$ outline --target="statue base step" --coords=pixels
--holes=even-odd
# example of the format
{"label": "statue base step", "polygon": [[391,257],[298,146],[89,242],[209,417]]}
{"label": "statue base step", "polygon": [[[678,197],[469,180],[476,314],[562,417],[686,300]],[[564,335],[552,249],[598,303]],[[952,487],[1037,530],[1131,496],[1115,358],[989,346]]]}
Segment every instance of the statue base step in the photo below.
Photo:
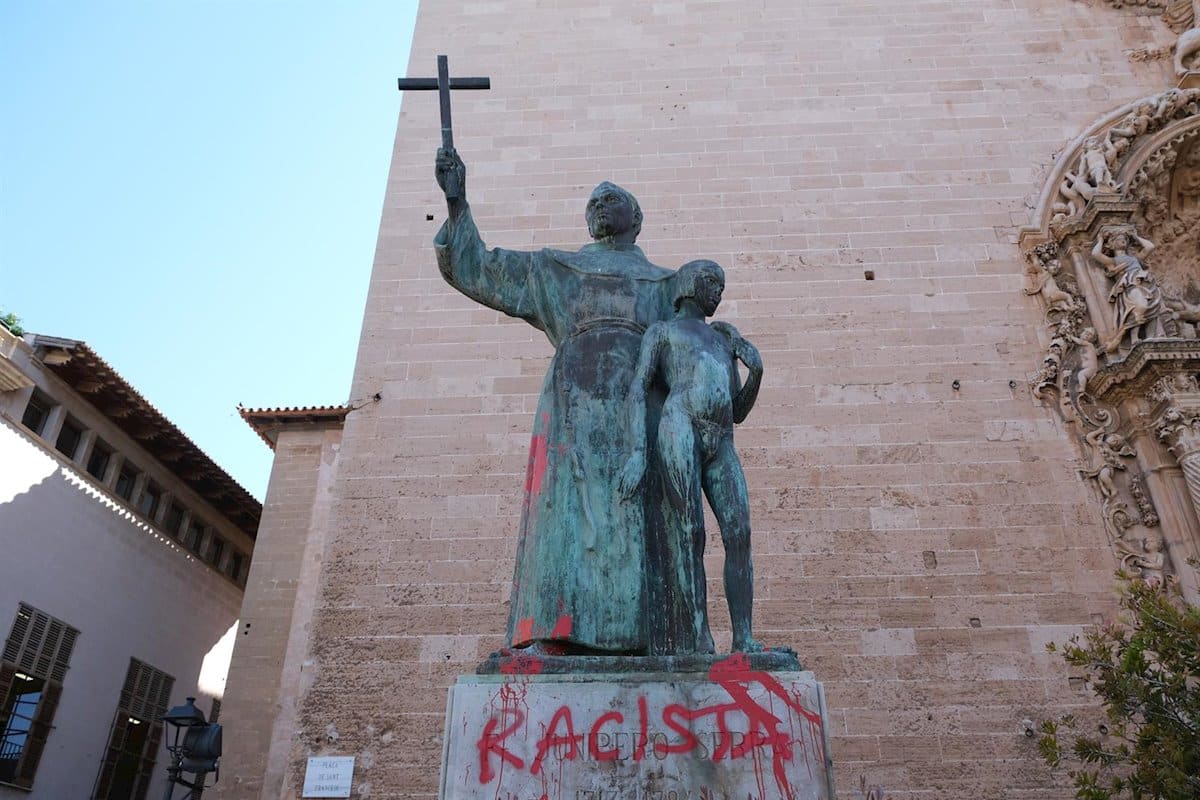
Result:
{"label": "statue base step", "polygon": [[[706,673],[716,664],[730,658],[730,654],[695,654],[668,656],[545,655],[530,655],[520,649],[493,654],[477,667],[477,674],[563,674],[586,673],[594,674],[655,673]],[[792,648],[773,648],[762,652],[739,654],[752,670],[800,672],[804,670]]]}
{"label": "statue base step", "polygon": [[809,671],[773,672],[755,668],[751,659],[740,654],[713,661],[707,671],[659,673],[624,671],[617,673],[502,674],[461,676],[449,692],[440,791],[441,800],[781,800],[834,800],[823,688]]}

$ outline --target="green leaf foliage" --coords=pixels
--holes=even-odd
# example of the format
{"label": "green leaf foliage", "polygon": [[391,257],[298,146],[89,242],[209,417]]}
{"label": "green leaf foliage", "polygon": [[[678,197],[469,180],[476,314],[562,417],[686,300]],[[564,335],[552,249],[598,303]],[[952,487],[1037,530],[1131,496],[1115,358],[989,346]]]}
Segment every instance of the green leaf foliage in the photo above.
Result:
{"label": "green leaf foliage", "polygon": [[19,337],[24,335],[25,331],[21,325],[21,321],[19,317],[13,313],[5,313],[0,309],[0,324],[6,328],[14,335]]}
{"label": "green leaf foliage", "polygon": [[1060,652],[1067,663],[1081,672],[1103,706],[1104,721],[1086,729],[1073,717],[1043,722],[1038,746],[1041,756],[1052,769],[1067,766],[1079,800],[1195,800],[1200,797],[1200,609],[1185,602],[1176,581],[1150,583],[1122,575],[1120,621],[1097,627],[1051,651]]}

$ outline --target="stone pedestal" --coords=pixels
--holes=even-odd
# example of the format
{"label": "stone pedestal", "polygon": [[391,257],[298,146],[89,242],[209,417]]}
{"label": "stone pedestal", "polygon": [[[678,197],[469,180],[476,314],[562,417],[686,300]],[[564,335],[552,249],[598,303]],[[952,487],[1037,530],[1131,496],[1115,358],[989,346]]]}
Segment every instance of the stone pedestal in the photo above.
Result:
{"label": "stone pedestal", "polygon": [[701,672],[546,674],[535,660],[508,674],[462,676],[449,693],[440,795],[443,800],[789,800],[833,800],[823,688],[808,671],[767,672],[743,657],[732,656]]}

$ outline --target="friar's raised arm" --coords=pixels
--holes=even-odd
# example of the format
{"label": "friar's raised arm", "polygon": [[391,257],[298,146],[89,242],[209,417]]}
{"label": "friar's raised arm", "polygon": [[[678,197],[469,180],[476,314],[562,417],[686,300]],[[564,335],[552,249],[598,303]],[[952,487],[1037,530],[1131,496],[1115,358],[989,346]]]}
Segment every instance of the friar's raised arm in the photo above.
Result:
{"label": "friar's raised arm", "polygon": [[448,218],[434,238],[434,246],[440,272],[450,285],[471,299],[508,315],[526,320],[540,329],[544,324],[538,317],[532,285],[532,275],[540,254],[486,247],[475,224],[465,194],[465,167],[456,152],[438,150],[438,170],[439,184],[445,171],[457,169],[460,173],[459,196],[452,200],[448,199]]}

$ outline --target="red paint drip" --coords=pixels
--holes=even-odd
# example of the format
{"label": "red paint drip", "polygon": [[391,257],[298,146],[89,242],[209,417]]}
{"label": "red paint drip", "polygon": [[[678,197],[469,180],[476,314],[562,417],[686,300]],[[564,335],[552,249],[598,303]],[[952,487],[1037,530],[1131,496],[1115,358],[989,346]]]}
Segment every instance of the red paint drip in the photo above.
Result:
{"label": "red paint drip", "polygon": [[[779,791],[790,800],[796,795],[787,778],[785,764],[792,759],[792,737],[780,729],[781,720],[751,697],[748,687],[755,683],[762,685],[772,698],[779,700],[811,725],[819,729],[820,716],[803,707],[770,673],[752,670],[745,654],[735,654],[715,664],[710,670],[709,678],[719,684],[731,697],[732,703],[707,709],[718,713],[717,724],[723,740],[712,758],[717,761],[726,756],[737,758],[750,754],[757,760],[759,748],[771,750],[772,772]],[[744,714],[749,722],[749,730],[741,745],[733,746],[724,719],[724,712],[735,710]]]}

